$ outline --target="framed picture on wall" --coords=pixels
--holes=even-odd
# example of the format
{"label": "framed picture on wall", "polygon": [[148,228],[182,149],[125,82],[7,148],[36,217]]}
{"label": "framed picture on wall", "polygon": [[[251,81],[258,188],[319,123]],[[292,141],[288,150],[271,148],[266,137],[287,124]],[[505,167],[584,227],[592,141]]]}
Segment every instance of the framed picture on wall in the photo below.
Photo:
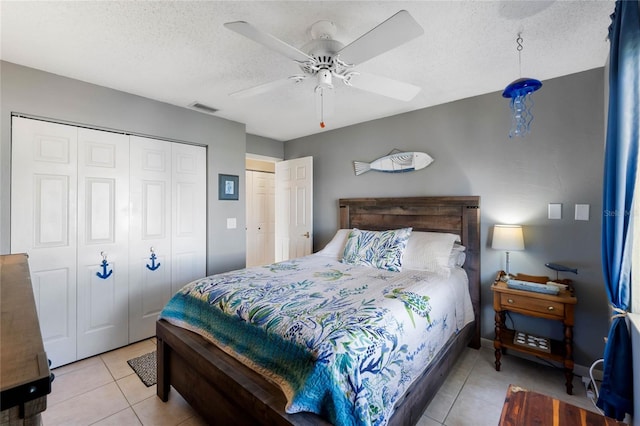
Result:
{"label": "framed picture on wall", "polygon": [[219,200],[238,200],[239,178],[237,175],[233,175],[219,174]]}

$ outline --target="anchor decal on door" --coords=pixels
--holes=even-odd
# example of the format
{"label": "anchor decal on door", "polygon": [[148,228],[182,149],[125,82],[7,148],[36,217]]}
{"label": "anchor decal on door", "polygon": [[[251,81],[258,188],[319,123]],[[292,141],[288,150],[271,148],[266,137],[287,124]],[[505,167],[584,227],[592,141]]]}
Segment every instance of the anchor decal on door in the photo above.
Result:
{"label": "anchor decal on door", "polygon": [[151,257],[150,255],[151,265],[147,264],[146,265],[146,266],[149,270],[154,271],[160,267],[161,263],[155,263],[157,257],[154,251],[153,247],[150,247]]}
{"label": "anchor decal on door", "polygon": [[107,254],[101,251],[101,255],[103,258],[101,265],[102,267],[102,273],[100,272],[96,272],[96,274],[99,278],[103,279],[107,279],[108,278],[112,275],[113,271],[111,268],[111,270],[107,272],[108,263],[107,260]]}

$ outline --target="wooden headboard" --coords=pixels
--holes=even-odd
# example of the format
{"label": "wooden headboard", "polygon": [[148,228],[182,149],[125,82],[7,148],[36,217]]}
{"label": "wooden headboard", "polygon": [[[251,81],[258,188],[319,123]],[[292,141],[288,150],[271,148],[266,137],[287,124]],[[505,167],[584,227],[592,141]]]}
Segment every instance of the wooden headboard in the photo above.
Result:
{"label": "wooden headboard", "polygon": [[470,346],[479,347],[480,343],[480,196],[443,196],[439,197],[366,198],[351,198],[339,200],[340,214],[340,228],[355,228],[373,230],[397,229],[403,227],[411,227],[416,231],[447,232],[460,235],[462,244],[466,247],[466,259],[464,267],[468,275],[471,298],[475,313],[476,331],[474,339]]}

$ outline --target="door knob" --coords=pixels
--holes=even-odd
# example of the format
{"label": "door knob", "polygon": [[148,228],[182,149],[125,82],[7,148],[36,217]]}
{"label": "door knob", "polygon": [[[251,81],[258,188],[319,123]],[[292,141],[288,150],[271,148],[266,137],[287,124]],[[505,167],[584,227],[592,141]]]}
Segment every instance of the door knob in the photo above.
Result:
{"label": "door knob", "polygon": [[301,235],[304,236],[307,238],[310,238],[310,233],[308,231],[304,234]]}

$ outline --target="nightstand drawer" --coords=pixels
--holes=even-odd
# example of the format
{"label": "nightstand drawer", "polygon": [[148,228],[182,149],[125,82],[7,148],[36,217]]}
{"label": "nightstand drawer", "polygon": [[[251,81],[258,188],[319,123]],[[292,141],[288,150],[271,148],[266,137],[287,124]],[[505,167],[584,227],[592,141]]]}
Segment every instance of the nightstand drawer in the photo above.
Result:
{"label": "nightstand drawer", "polygon": [[511,294],[501,294],[501,305],[508,309],[517,309],[529,311],[557,317],[562,318],[564,317],[564,304],[546,300]]}

